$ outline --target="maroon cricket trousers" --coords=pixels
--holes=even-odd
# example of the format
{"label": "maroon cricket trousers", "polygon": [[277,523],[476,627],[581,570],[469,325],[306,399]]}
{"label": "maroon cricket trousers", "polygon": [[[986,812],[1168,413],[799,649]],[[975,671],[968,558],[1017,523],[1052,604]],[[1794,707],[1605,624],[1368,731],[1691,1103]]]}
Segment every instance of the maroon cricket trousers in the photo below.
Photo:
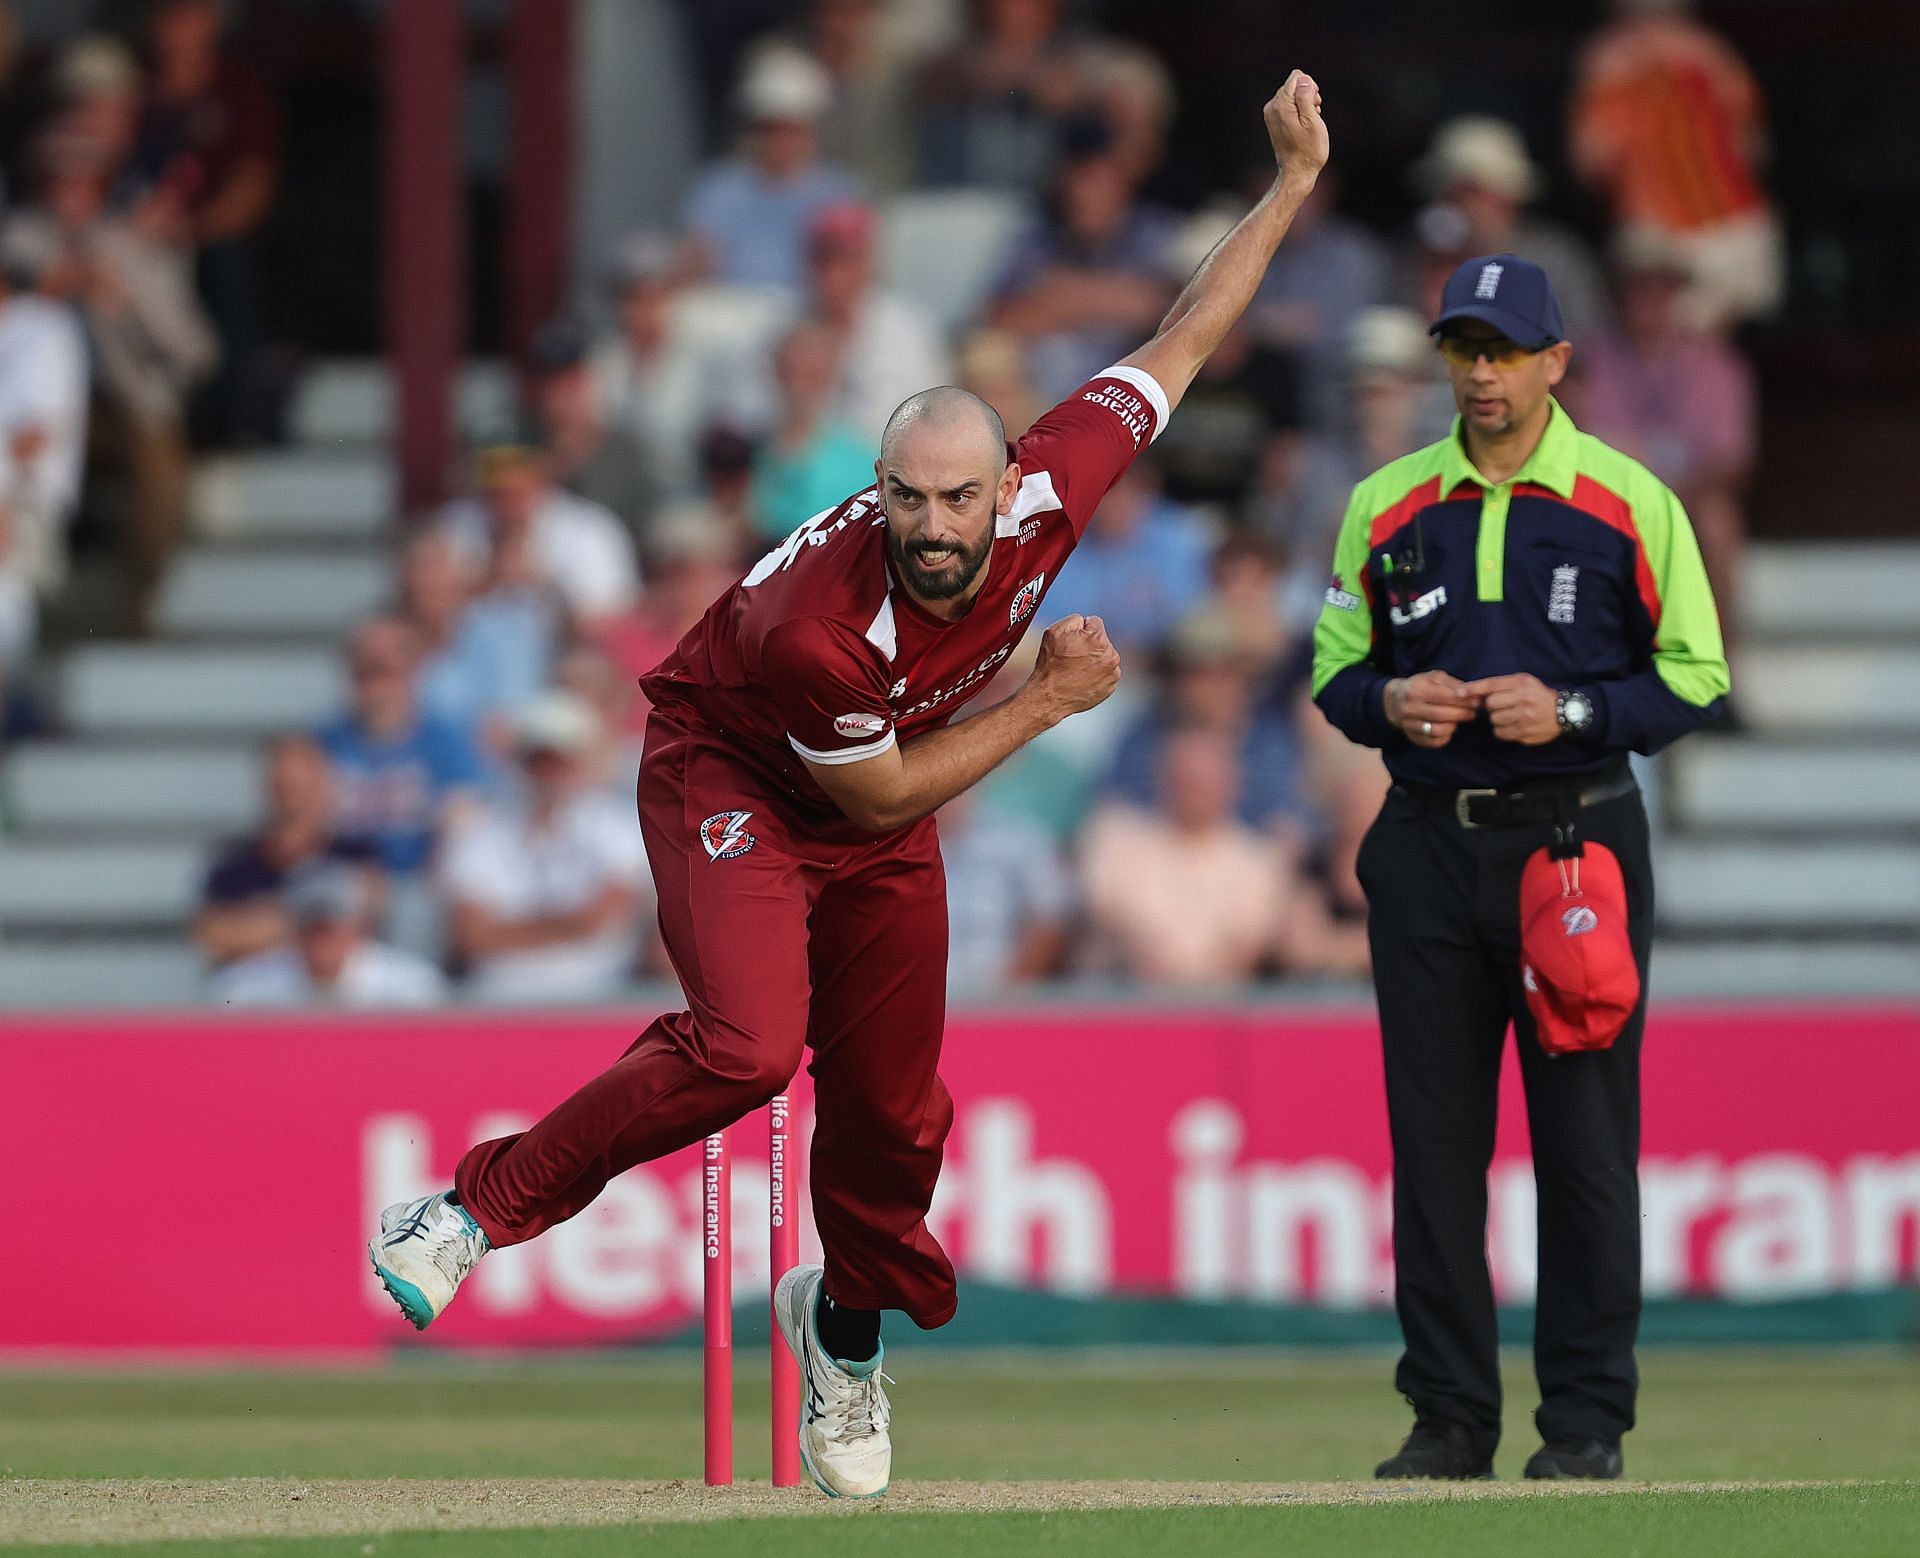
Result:
{"label": "maroon cricket trousers", "polygon": [[472,1147],[455,1173],[460,1198],[495,1247],[521,1243],[588,1206],[612,1177],[723,1129],[785,1090],[809,1047],[816,1096],[809,1183],[831,1297],[852,1307],[901,1309],[923,1328],[944,1324],[958,1304],[953,1268],[925,1223],[952,1117],[951,1100],[936,1071],[944,1023],[947,922],[944,873],[932,818],[876,840],[834,845],[811,838],[775,785],[732,756],[712,735],[655,712],[649,720],[638,790],[640,820],[657,892],[661,933],[691,1009],[655,1020],[613,1065],[524,1132]]}

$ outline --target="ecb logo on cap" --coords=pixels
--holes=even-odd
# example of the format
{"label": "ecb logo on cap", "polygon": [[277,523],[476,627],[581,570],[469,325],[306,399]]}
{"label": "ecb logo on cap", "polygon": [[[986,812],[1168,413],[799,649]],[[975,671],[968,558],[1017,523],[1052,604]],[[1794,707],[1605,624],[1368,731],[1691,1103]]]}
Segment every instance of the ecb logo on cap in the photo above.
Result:
{"label": "ecb logo on cap", "polygon": [[1491,262],[1482,267],[1475,288],[1474,296],[1476,300],[1491,300],[1496,297],[1499,282],[1505,267],[1499,263]]}

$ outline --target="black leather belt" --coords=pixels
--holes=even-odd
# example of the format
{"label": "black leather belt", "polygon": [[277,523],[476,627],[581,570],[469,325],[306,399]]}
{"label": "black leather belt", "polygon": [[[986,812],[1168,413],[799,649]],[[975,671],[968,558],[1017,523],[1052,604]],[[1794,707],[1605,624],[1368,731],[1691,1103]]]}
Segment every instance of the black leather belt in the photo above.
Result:
{"label": "black leather belt", "polygon": [[1630,769],[1623,768],[1604,774],[1557,781],[1543,781],[1516,788],[1450,789],[1396,784],[1395,789],[1416,799],[1424,810],[1450,816],[1460,827],[1469,829],[1532,826],[1554,823],[1566,806],[1576,809],[1633,794],[1639,787]]}

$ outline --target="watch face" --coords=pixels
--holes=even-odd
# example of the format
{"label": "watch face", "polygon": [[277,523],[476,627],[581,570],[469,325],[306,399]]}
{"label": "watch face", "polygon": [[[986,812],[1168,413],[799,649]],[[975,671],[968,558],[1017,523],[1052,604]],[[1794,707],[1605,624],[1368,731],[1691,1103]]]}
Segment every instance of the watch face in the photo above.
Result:
{"label": "watch face", "polygon": [[1583,728],[1590,722],[1592,710],[1589,699],[1581,693],[1571,693],[1564,699],[1563,716],[1566,723],[1575,728]]}

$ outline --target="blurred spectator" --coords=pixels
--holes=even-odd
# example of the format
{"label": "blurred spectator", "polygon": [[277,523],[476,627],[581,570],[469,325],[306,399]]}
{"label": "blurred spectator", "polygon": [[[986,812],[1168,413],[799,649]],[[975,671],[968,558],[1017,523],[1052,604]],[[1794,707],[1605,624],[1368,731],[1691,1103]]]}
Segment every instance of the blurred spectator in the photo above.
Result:
{"label": "blurred spectator", "polygon": [[1257,488],[1245,507],[1251,524],[1282,551],[1288,565],[1288,616],[1305,624],[1318,612],[1336,534],[1353,486],[1371,470],[1445,435],[1455,414],[1451,396],[1435,368],[1436,354],[1422,318],[1407,309],[1387,306],[1363,310],[1354,320],[1337,373],[1345,404],[1332,431],[1311,438],[1288,432],[1270,443]]}
{"label": "blurred spectator", "polygon": [[641,232],[622,244],[611,266],[617,333],[593,352],[592,370],[607,419],[644,449],[646,463],[658,494],[680,496],[696,487],[696,447],[714,407],[714,367],[677,306],[685,290],[675,278],[672,240],[662,235]]}
{"label": "blurred spectator", "polygon": [[332,863],[311,864],[291,879],[284,896],[285,914],[292,927],[291,942],[231,964],[212,975],[209,989],[215,1003],[245,1007],[288,1007],[321,1006],[363,1010],[424,1008],[438,1004],[445,996],[445,983],[438,969],[419,957],[369,938],[370,906],[366,881],[354,868]]}
{"label": "blurred spectator", "polygon": [[797,294],[804,281],[805,237],[809,223],[824,208],[859,197],[858,185],[843,171],[820,160],[820,125],[831,103],[832,85],[822,67],[810,56],[787,47],[770,47],[756,54],[741,81],[737,100],[746,129],[744,154],[713,165],[698,176],[687,201],[681,266],[686,275],[742,286],[785,288]]}
{"label": "blurred spectator", "polygon": [[[1317,426],[1335,425],[1341,406],[1342,360],[1355,320],[1363,310],[1387,302],[1392,286],[1391,262],[1385,245],[1364,227],[1338,213],[1339,176],[1330,169],[1323,172],[1267,270],[1248,315],[1248,325],[1266,344],[1295,353],[1300,363],[1302,410]],[[1262,177],[1260,189],[1271,176],[1270,167]]]}
{"label": "blurred spectator", "polygon": [[822,145],[826,157],[852,171],[875,196],[896,193],[914,180],[916,155],[913,87],[919,59],[926,51],[910,27],[900,25],[905,7],[876,0],[810,0],[798,41],[827,72],[831,85],[831,104],[822,121]]}
{"label": "blurred spectator", "polygon": [[957,353],[957,383],[988,402],[1001,417],[1008,438],[1017,440],[1048,407],[1030,379],[1023,340],[1011,331],[990,327],[974,329],[962,342]]}
{"label": "blurred spectator", "polygon": [[1295,705],[1294,727],[1302,739],[1301,785],[1325,829],[1317,852],[1319,873],[1331,911],[1340,920],[1364,924],[1366,900],[1356,873],[1359,846],[1378,815],[1390,781],[1379,751],[1350,741],[1312,706],[1309,679],[1303,679]]}
{"label": "blurred spectator", "polygon": [[503,589],[476,597],[471,571],[443,531],[428,531],[414,537],[402,555],[401,612],[419,634],[423,654],[417,678],[421,710],[452,724],[496,739],[502,732],[501,721],[545,686],[553,649],[553,611],[536,591]]}
{"label": "blurred spectator", "polygon": [[1124,652],[1157,648],[1208,592],[1207,560],[1212,541],[1207,526],[1188,508],[1163,496],[1156,466],[1144,459],[1134,462],[1112,486],[1048,595],[1045,611],[1048,623],[1074,613],[1102,616],[1113,642]]}
{"label": "blurred spectator", "polygon": [[839,374],[839,342],[831,328],[816,322],[804,322],[785,334],[773,353],[774,373],[779,392],[779,410],[774,426],[755,456],[750,512],[756,530],[765,538],[783,536],[814,514],[873,484],[877,444],[842,419],[836,409]]}
{"label": "blurred spectator", "polygon": [[1286,713],[1257,696],[1252,647],[1242,640],[1235,620],[1216,610],[1206,609],[1188,618],[1178,629],[1168,649],[1169,672],[1153,704],[1139,715],[1120,741],[1103,789],[1110,796],[1143,808],[1152,807],[1158,794],[1165,749],[1174,730],[1197,726],[1219,734],[1239,756],[1240,779],[1234,790],[1240,819],[1252,828],[1291,830],[1310,823],[1298,788],[1297,739]]}
{"label": "blurred spectator", "polygon": [[1464,254],[1512,253],[1541,265],[1551,277],[1569,336],[1577,341],[1601,326],[1608,316],[1600,271],[1587,246],[1568,229],[1524,215],[1526,206],[1538,194],[1541,180],[1518,130],[1502,119],[1468,115],[1444,123],[1437,131],[1427,155],[1413,168],[1414,181],[1425,193],[1457,211],[1464,222]]}
{"label": "blurred spectator", "polygon": [[490,580],[522,587],[537,586],[550,590],[575,626],[584,628],[629,608],[638,584],[632,539],[609,509],[555,485],[546,456],[526,446],[498,446],[482,451],[475,461],[476,493],[447,503],[438,522],[464,560]]}
{"label": "blurred spectator", "polygon": [[1228,535],[1213,552],[1209,567],[1212,609],[1231,624],[1232,635],[1245,650],[1253,675],[1262,679],[1278,671],[1300,632],[1309,630],[1323,593],[1324,570],[1314,571],[1314,564],[1304,564],[1294,572],[1311,571],[1311,576],[1322,580],[1322,588],[1313,590],[1304,610],[1289,611],[1286,597],[1288,576],[1281,556],[1271,544],[1256,534],[1238,533]]}
{"label": "blurred spectator", "polygon": [[33,291],[51,254],[44,236],[12,226],[0,231],[0,472],[5,473],[0,502],[6,513],[0,555],[0,587],[13,601],[30,640],[35,591],[56,588],[65,577],[67,532],[79,500],[88,426],[88,370],[86,337],[72,308]]}
{"label": "blurred spectator", "polygon": [[[633,610],[602,625],[595,641],[630,684],[657,667],[707,610],[742,574],[739,558],[726,533],[708,523],[699,514],[685,514],[662,522],[648,540],[646,583]],[[637,734],[643,728],[648,701],[635,687],[625,728]]]}
{"label": "blurred spectator", "polygon": [[1296,364],[1286,353],[1258,341],[1244,322],[1237,324],[1196,376],[1173,419],[1154,444],[1154,456],[1164,472],[1167,495],[1185,503],[1216,505],[1224,511],[1236,510],[1251,493],[1272,440],[1285,430],[1299,426],[1303,420]]}
{"label": "blurred spectator", "polygon": [[416,878],[426,868],[438,843],[454,830],[483,778],[482,762],[467,730],[420,708],[416,688],[421,646],[417,630],[405,620],[387,616],[361,624],[346,647],[351,689],[349,709],[320,727],[316,739],[333,764],[335,785],[334,821],[340,836],[371,841],[384,868],[395,878]]}
{"label": "blurred spectator", "polygon": [[193,935],[211,966],[219,967],[287,943],[293,933],[282,891],[292,874],[317,861],[331,861],[359,868],[371,879],[378,871],[375,849],[368,840],[342,838],[335,833],[331,771],[326,755],[310,736],[287,735],[270,744],[263,767],[264,819],[257,835],[226,845],[213,861],[205,879]]}
{"label": "blurred spectator", "polygon": [[[105,160],[118,176],[134,153],[146,98],[139,59],[121,39],[104,33],[88,33],[76,39],[61,52],[53,72],[60,130],[101,147]],[[149,236],[170,240],[172,231],[150,232]]]}
{"label": "blurred spectator", "polygon": [[937,812],[949,907],[948,985],[954,989],[989,994],[1059,972],[1066,949],[1071,883],[1057,846],[1045,829],[1031,819],[980,807],[975,796],[962,792]]}
{"label": "blurred spectator", "polygon": [[172,202],[175,231],[196,253],[199,292],[215,322],[222,348],[221,370],[206,394],[207,433],[217,440],[266,435],[254,373],[257,330],[255,273],[251,244],[270,210],[279,177],[279,116],[265,83],[248,60],[220,48],[226,8],[222,0],[160,0],[151,10],[148,37],[152,66],[146,107],[140,124],[136,160],[153,187],[154,198]]}
{"label": "blurred spectator", "polygon": [[580,645],[568,651],[558,662],[554,678],[555,688],[580,700],[594,715],[594,744],[581,756],[585,783],[610,797],[624,815],[634,807],[643,742],[645,701],[631,676],[598,645]]}
{"label": "blurred spectator", "polygon": [[1727,642],[1734,644],[1739,615],[1739,566],[1745,543],[1744,495],[1755,463],[1759,428],[1758,397],[1754,371],[1745,358],[1720,338],[1699,332],[1683,321],[1693,260],[1675,239],[1657,228],[1624,230],[1613,250],[1620,327],[1575,344],[1582,370],[1568,391],[1569,408],[1582,428],[1642,462],[1680,497],[1699,541]]}
{"label": "blurred spectator", "polygon": [[147,236],[133,219],[114,214],[107,205],[115,169],[111,147],[61,130],[40,143],[42,182],[38,204],[8,220],[5,243],[30,245],[46,257],[39,270],[40,291],[75,307],[86,330],[95,377],[94,445],[130,476],[129,524],[133,569],[130,628],[148,632],[152,602],[170,556],[183,534],[190,461],[185,422],[187,392],[218,360],[219,344],[190,287],[185,262],[176,250]]}
{"label": "blurred spectator", "polygon": [[947,352],[935,323],[905,298],[875,285],[876,220],[872,209],[855,203],[827,208],[811,224],[808,251],[809,303],[812,316],[837,336],[840,383],[835,409],[839,418],[863,437],[875,453],[887,420],[902,401],[923,389],[951,381]]}
{"label": "blurred spectator", "polygon": [[1081,40],[1062,26],[1062,0],[971,0],[969,35],[930,61],[922,73],[919,94],[923,178],[934,185],[988,185],[1038,192],[1047,181],[1060,123],[1083,98]]}
{"label": "blurred spectator", "polygon": [[1171,733],[1159,761],[1157,810],[1125,805],[1102,808],[1088,826],[1082,849],[1087,912],[1104,954],[1131,976],[1148,983],[1217,984],[1244,980],[1275,967],[1301,973],[1360,972],[1366,967],[1363,929],[1333,926],[1314,888],[1300,876],[1290,846],[1237,820],[1240,780],[1232,741],[1219,730],[1194,725]]}
{"label": "blurred spectator", "polygon": [[584,326],[564,315],[544,324],[529,343],[524,378],[524,396],[535,435],[532,442],[546,451],[554,479],[565,488],[613,513],[636,539],[643,534],[662,497],[644,434],[631,420],[612,416],[603,385],[590,360],[590,344]]}
{"label": "blurred spectator", "polygon": [[1177,107],[1177,94],[1171,74],[1155,54],[1134,42],[1112,38],[1094,38],[1083,48],[1077,67],[1078,108],[1095,113],[1112,129],[1116,154],[1137,182],[1144,183],[1158,170],[1165,156],[1165,139]]}
{"label": "blurred spectator", "polygon": [[709,427],[701,438],[698,451],[701,488],[697,498],[664,512],[655,528],[698,523],[716,536],[716,551],[724,547],[738,561],[757,553],[761,540],[752,518],[755,446],[752,440],[733,426],[722,423]]}
{"label": "blurred spectator", "polygon": [[1066,126],[1049,211],[1016,244],[996,288],[991,322],[1029,338],[1032,373],[1043,395],[1055,400],[1138,346],[1154,330],[1174,295],[1171,272],[1180,223],[1170,211],[1137,202],[1137,176],[1118,150],[1112,131],[1099,119],[1082,116]]}
{"label": "blurred spectator", "polygon": [[1617,225],[1658,228],[1676,240],[1689,261],[1689,282],[1680,307],[1689,326],[1710,331],[1774,313],[1784,288],[1784,268],[1779,221],[1770,208],[1757,171],[1766,151],[1765,101],[1751,71],[1724,39],[1687,14],[1691,0],[1616,0],[1617,18],[1591,39],[1579,56],[1570,122],[1570,160],[1581,177],[1608,196]]}
{"label": "blurred spectator", "polygon": [[508,807],[489,807],[451,843],[440,878],[451,906],[454,949],[467,968],[469,989],[491,999],[536,1001],[587,999],[614,995],[632,971],[639,934],[641,896],[649,884],[645,854],[630,810],[590,783],[586,760],[598,739],[593,711],[570,694],[552,692],[523,710],[517,725],[517,747],[526,788],[524,799]]}

